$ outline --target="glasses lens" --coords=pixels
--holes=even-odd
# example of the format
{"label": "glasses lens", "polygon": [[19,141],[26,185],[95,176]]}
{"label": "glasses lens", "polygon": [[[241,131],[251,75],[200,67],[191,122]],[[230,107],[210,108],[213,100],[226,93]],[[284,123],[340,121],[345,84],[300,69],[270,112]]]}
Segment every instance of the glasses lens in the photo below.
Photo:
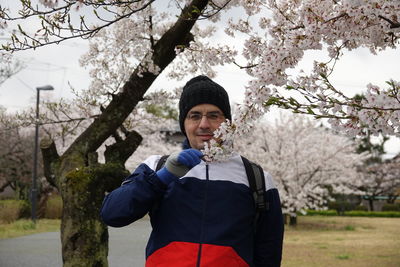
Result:
{"label": "glasses lens", "polygon": [[208,120],[212,122],[219,121],[223,116],[220,112],[216,111],[214,112],[209,112],[205,114],[204,115],[198,112],[192,112],[188,114],[187,119],[188,119],[195,122],[199,122],[204,116],[207,117]]}

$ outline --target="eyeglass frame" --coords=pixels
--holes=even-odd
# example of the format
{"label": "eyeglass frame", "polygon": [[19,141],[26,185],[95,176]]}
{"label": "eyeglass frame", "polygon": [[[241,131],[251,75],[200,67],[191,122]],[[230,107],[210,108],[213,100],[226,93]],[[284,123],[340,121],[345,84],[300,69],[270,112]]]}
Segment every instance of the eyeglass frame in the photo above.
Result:
{"label": "eyeglass frame", "polygon": [[[204,114],[200,112],[194,111],[190,112],[189,112],[186,117],[187,120],[193,123],[200,123],[203,117],[206,117],[209,122],[214,123],[221,121],[222,121],[225,119],[225,115],[219,111],[211,111]],[[198,115],[198,117],[196,118],[192,118],[191,115]],[[216,115],[215,119],[211,116]]]}

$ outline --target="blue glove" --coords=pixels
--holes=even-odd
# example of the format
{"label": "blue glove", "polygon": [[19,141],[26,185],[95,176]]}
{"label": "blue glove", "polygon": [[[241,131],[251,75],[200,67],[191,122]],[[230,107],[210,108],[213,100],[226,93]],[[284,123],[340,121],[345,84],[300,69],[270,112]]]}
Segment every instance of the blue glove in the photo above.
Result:
{"label": "blue glove", "polygon": [[176,152],[171,154],[167,159],[164,167],[158,171],[157,170],[157,175],[164,184],[168,184],[175,179],[183,176],[192,168],[201,162],[201,158],[203,155],[199,150],[193,149],[187,149],[180,152]]}

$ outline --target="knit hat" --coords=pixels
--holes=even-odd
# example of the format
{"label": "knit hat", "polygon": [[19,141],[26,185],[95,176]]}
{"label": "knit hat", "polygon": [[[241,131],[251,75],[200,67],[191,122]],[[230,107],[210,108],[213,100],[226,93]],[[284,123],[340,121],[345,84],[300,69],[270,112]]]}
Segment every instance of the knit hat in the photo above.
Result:
{"label": "knit hat", "polygon": [[186,135],[184,127],[184,121],[190,109],[197,105],[202,104],[212,104],[218,107],[222,111],[224,115],[227,119],[231,120],[231,112],[229,100],[229,96],[223,87],[213,81],[209,78],[205,76],[200,75],[189,80],[184,87],[180,98],[179,105],[179,120],[181,131]]}

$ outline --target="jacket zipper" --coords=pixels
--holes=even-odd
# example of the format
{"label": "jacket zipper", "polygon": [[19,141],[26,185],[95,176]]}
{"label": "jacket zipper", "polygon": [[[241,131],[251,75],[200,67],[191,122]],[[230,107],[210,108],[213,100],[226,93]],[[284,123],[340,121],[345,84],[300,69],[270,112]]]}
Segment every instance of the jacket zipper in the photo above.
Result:
{"label": "jacket zipper", "polygon": [[198,252],[196,267],[200,267],[201,258],[203,241],[204,241],[204,224],[206,209],[207,200],[208,192],[209,173],[209,166],[207,162],[206,165],[206,180],[204,197],[204,201],[202,215],[202,220],[200,232],[200,240]]}

